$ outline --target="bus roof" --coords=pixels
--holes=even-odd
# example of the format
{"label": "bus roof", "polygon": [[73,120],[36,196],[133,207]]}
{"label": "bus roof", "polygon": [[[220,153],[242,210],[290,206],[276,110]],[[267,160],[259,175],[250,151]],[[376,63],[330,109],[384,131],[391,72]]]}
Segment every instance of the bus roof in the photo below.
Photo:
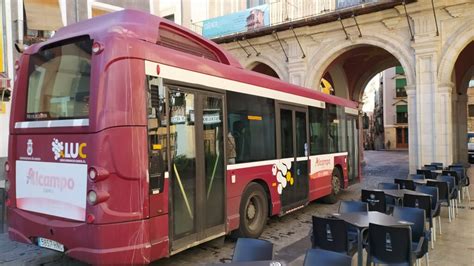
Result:
{"label": "bus roof", "polygon": [[[143,12],[135,10],[122,10],[79,22],[59,29],[54,36],[45,42],[36,44],[29,47],[24,54],[34,54],[44,47],[57,42],[75,37],[88,35],[91,39],[95,39],[108,35],[115,35],[127,38],[139,39],[152,44],[160,44],[166,33],[171,33],[171,37],[182,37],[181,41],[186,39],[194,41],[192,49],[199,45],[198,49],[191,52],[201,52],[210,56],[215,55],[215,60],[202,60],[202,58],[197,56],[188,56],[190,61],[194,61],[191,57],[195,58],[201,66],[205,62],[211,66],[215,66],[220,63],[220,71],[216,71],[205,73],[206,69],[210,69],[194,64],[186,64],[179,66],[190,70],[212,75],[220,75],[220,77],[250,84],[274,90],[293,94],[330,103],[354,108],[358,108],[358,103],[342,98],[330,95],[311,89],[291,84],[269,76],[252,71],[243,69],[240,63],[231,55],[225,50],[212,41],[208,40],[197,34],[168,20]],[[177,50],[173,54],[180,53],[187,54]],[[169,48],[169,45],[163,45]],[[186,46],[187,42],[182,45]]]}

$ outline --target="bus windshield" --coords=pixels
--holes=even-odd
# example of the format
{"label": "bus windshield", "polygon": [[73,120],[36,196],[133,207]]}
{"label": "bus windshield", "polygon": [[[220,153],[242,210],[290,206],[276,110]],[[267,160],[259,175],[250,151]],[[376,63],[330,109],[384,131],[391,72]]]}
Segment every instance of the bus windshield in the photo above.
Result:
{"label": "bus windshield", "polygon": [[92,41],[89,37],[80,37],[48,47],[30,56],[28,85],[27,108],[27,120],[48,120],[63,119],[86,118],[89,114],[89,103]]}

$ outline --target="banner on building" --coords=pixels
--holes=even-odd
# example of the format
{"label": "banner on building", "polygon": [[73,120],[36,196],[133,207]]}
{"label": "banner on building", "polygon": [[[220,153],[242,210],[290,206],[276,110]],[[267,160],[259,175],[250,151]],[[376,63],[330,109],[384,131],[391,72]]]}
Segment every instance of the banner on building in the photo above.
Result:
{"label": "banner on building", "polygon": [[236,33],[250,31],[270,25],[270,17],[268,5],[265,4],[241,11],[224,16],[214,18],[203,21],[203,26],[202,35],[207,38],[211,39],[216,37],[230,35]]}

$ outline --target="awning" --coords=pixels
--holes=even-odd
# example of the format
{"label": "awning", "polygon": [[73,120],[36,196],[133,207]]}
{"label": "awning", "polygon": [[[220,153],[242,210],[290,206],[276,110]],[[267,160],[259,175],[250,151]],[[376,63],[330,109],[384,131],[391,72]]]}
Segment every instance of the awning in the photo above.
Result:
{"label": "awning", "polygon": [[54,31],[64,26],[62,20],[61,11],[60,7],[59,0],[24,0],[24,5],[26,16],[27,25],[28,29],[39,30],[43,30]]}
{"label": "awning", "polygon": [[406,113],[407,111],[407,105],[397,105],[396,108],[396,112],[399,113]]}
{"label": "awning", "polygon": [[107,14],[111,12],[111,11],[106,10],[102,9],[92,6],[91,9],[92,13],[92,17],[95,17]]}

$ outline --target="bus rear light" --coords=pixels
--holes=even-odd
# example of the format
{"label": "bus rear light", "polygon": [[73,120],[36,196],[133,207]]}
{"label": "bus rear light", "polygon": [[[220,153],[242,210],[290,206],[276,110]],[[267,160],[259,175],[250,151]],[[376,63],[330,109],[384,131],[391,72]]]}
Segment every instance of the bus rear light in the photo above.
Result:
{"label": "bus rear light", "polygon": [[159,75],[160,74],[160,70],[161,70],[159,65],[157,65],[156,68],[156,74]]}
{"label": "bus rear light", "polygon": [[106,170],[102,168],[98,167],[90,167],[88,173],[88,175],[91,180],[96,182],[104,179],[108,177],[109,176],[109,172]]}
{"label": "bus rear light", "polygon": [[103,51],[104,47],[100,42],[94,42],[92,46],[92,52],[95,54],[99,54]]}
{"label": "bus rear light", "polygon": [[87,214],[86,217],[86,222],[89,223],[93,223],[95,219],[95,216],[92,214]]}
{"label": "bus rear light", "polygon": [[87,195],[87,200],[90,205],[96,205],[99,203],[106,201],[110,196],[107,192],[101,191],[97,192],[93,190],[90,190]]}
{"label": "bus rear light", "polygon": [[87,196],[87,199],[89,203],[89,204],[94,205],[97,203],[97,193],[95,191],[91,190],[91,192],[90,190]]}

